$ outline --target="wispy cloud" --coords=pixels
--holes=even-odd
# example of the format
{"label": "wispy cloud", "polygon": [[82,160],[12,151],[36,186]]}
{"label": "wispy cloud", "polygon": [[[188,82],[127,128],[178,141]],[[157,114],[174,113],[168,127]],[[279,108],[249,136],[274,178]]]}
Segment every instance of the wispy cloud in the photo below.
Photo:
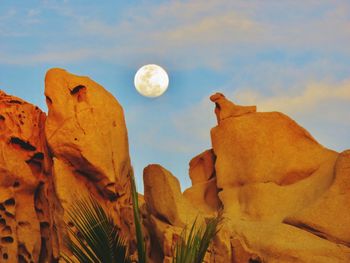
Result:
{"label": "wispy cloud", "polygon": [[[60,31],[64,45],[54,45],[54,40],[47,42],[47,46],[33,51],[30,55],[13,53],[6,59],[1,59],[2,63],[35,63],[55,62],[58,56],[60,61],[66,62],[90,59],[98,59],[108,61],[120,61],[131,64],[149,59],[159,59],[171,66],[185,68],[206,67],[223,70],[233,63],[237,57],[246,56],[252,56],[267,49],[281,49],[297,52],[303,51],[343,53],[350,57],[350,21],[349,17],[350,9],[350,4],[343,1],[312,1],[305,2],[289,1],[278,2],[274,1],[248,1],[212,1],[173,1],[155,4],[149,2],[145,2],[137,6],[131,6],[127,9],[118,18],[108,22],[100,16],[87,12],[81,12],[79,7],[70,2],[43,1],[39,8],[27,10],[27,24],[39,21],[46,11],[54,12],[58,16],[66,18],[74,27],[65,29],[64,22]],[[11,13],[10,16],[18,16],[22,14]],[[26,32],[22,32],[30,35],[30,28]]]}
{"label": "wispy cloud", "polygon": [[[341,83],[311,83],[306,85],[303,90],[299,91],[291,90],[269,96],[260,92],[251,90],[242,90],[235,93],[234,98],[240,103],[258,105],[258,110],[263,111],[280,111],[291,114],[300,113],[300,112],[305,113],[314,109],[322,106],[327,103],[334,102],[350,102],[350,80],[346,80]],[[350,119],[344,121],[350,122]],[[350,112],[350,105],[349,110]]]}

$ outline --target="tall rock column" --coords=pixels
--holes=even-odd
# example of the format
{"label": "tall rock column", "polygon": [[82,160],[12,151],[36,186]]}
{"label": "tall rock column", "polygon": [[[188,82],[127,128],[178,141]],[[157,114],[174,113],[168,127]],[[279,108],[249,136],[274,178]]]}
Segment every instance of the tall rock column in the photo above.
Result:
{"label": "tall rock column", "polygon": [[55,224],[50,206],[55,206],[55,196],[50,175],[51,163],[48,153],[44,135],[45,115],[40,109],[18,98],[6,94],[0,90],[0,262],[55,262],[58,257],[57,236],[55,230]]}
{"label": "tall rock column", "polygon": [[48,117],[46,123],[45,132],[49,147],[53,157],[53,175],[58,198],[63,208],[62,213],[67,210],[74,199],[87,194],[91,194],[105,207],[111,212],[117,224],[121,229],[122,234],[128,237],[132,231],[132,211],[131,207],[129,177],[131,167],[129,155],[127,131],[122,108],[116,99],[101,86],[87,77],[76,76],[62,69],[52,69],[47,72],[45,80],[45,93],[48,110]]}

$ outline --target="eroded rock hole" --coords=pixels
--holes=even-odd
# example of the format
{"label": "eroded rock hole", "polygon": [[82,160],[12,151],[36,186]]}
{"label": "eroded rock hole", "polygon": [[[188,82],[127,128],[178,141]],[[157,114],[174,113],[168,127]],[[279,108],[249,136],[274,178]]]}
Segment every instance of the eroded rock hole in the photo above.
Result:
{"label": "eroded rock hole", "polygon": [[51,98],[49,96],[45,96],[46,98],[46,103],[51,105],[53,103]]}
{"label": "eroded rock hole", "polygon": [[6,226],[6,220],[3,218],[1,218],[0,221],[0,226]]}
{"label": "eroded rock hole", "polygon": [[10,100],[9,103],[16,104],[23,104],[21,101],[17,100]]}
{"label": "eroded rock hole", "polygon": [[4,235],[11,235],[12,233],[11,227],[10,226],[6,226],[2,229],[1,233]]}
{"label": "eroded rock hole", "polygon": [[39,152],[35,153],[32,157],[32,159],[41,160],[45,159],[44,158],[44,154],[42,152]]}
{"label": "eroded rock hole", "polygon": [[70,91],[71,95],[77,94],[80,90],[86,88],[84,85],[79,85],[75,87]]}
{"label": "eroded rock hole", "polygon": [[70,94],[77,97],[78,102],[84,101],[86,98],[86,86],[83,85],[79,85],[75,87],[70,91]]}
{"label": "eroded rock hole", "polygon": [[4,236],[6,237],[2,237],[1,240],[2,243],[13,243],[14,241],[14,239],[10,236]]}
{"label": "eroded rock hole", "polygon": [[27,141],[27,142],[17,137],[11,137],[10,142],[12,144],[18,146],[22,149],[29,151],[35,151],[36,149],[36,147],[32,145]]}
{"label": "eroded rock hole", "polygon": [[21,228],[22,227],[30,226],[30,223],[25,221],[19,221],[18,224]]}
{"label": "eroded rock hole", "polygon": [[16,203],[14,198],[9,198],[11,199],[8,199],[4,202],[5,206],[12,206],[16,204],[14,203]]}
{"label": "eroded rock hole", "polygon": [[5,215],[9,218],[15,219],[13,218],[15,218],[14,214],[11,213],[7,211],[6,210]]}

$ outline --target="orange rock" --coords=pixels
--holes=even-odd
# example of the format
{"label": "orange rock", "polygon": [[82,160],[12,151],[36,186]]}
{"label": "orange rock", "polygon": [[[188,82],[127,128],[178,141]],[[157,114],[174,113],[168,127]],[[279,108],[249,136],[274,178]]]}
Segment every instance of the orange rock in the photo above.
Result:
{"label": "orange rock", "polygon": [[216,183],[216,178],[213,178],[205,182],[198,183],[189,188],[184,191],[183,196],[192,204],[198,209],[204,213],[207,214],[217,211],[221,208],[222,204],[220,199],[218,197],[218,189]]}
{"label": "orange rock", "polygon": [[216,93],[210,97],[210,100],[214,102],[216,106],[215,108],[215,112],[217,119],[218,123],[223,120],[230,117],[237,117],[248,113],[252,113],[256,112],[256,106],[243,106],[237,105],[230,101],[226,99],[224,95],[221,93]]}
{"label": "orange rock", "polygon": [[[210,98],[215,102],[218,125],[211,130],[212,144],[216,158],[215,167],[217,186],[220,190],[219,197],[223,204],[226,220],[225,225],[232,233],[221,242],[227,248],[230,240],[233,247],[231,252],[226,253],[226,257],[232,257],[232,262],[241,262],[251,255],[263,262],[350,262],[349,233],[350,226],[349,215],[345,215],[349,209],[347,198],[349,174],[347,167],[349,162],[346,154],[340,155],[336,152],[327,149],[318,144],[310,134],[287,116],[276,112],[266,113],[254,112],[253,108],[240,106],[231,103],[221,93]],[[343,211],[344,215],[338,218],[339,211]],[[234,236],[239,242],[232,242]],[[289,227],[286,223],[294,225]]]}
{"label": "orange rock", "polygon": [[[301,208],[309,202],[311,202],[326,190],[331,183],[333,178],[332,167],[338,154],[323,147],[314,140],[309,133],[288,117],[280,113],[274,112],[264,113],[248,111],[242,115],[229,117],[222,119],[217,126],[211,130],[213,149],[217,158],[215,166],[218,188],[222,189],[219,195],[226,209],[232,209],[232,213],[241,213],[258,219],[263,217],[276,216],[283,217]],[[225,98],[221,97],[219,112],[229,112],[239,106],[232,106]],[[282,208],[280,216],[275,214],[278,210]],[[310,187],[315,190],[310,192]],[[286,202],[290,208],[286,208]]]}
{"label": "orange rock", "polygon": [[209,213],[218,210],[222,205],[220,200],[218,197],[218,190],[216,185],[215,168],[214,169],[215,161],[215,156],[212,149],[205,151],[192,159],[190,162],[189,174],[192,182],[192,186],[184,191],[183,196],[187,198],[193,205],[205,213]]}
{"label": "orange rock", "polygon": [[334,171],[335,175],[334,181],[327,192],[314,202],[314,203],[293,215],[292,215],[285,219],[286,223],[293,225],[311,232],[323,238],[327,239],[336,243],[345,245],[350,247],[350,185],[350,149],[341,153],[337,159]]}
{"label": "orange rock", "polygon": [[0,235],[1,239],[0,248],[0,262],[30,261],[39,262],[39,257],[42,262],[57,258],[58,255],[52,216],[50,209],[41,209],[45,207],[49,198],[53,204],[55,203],[54,194],[46,192],[52,183],[50,175],[50,162],[43,132],[46,115],[40,109],[18,98],[6,94],[0,90],[0,147],[1,151],[0,158]]}
{"label": "orange rock", "polygon": [[205,151],[192,159],[189,164],[190,168],[189,169],[189,175],[191,179],[192,183],[192,185],[199,183],[205,182],[214,177],[215,177],[215,158],[216,158],[212,150],[212,149]]}
{"label": "orange rock", "polygon": [[195,218],[199,215],[199,211],[193,207],[189,201],[182,196],[180,185],[178,180],[170,172],[159,165],[154,164],[147,166],[144,170],[144,197],[150,213],[168,224],[181,227],[188,223],[194,222]]}
{"label": "orange rock", "polygon": [[[46,121],[45,132],[48,144],[53,156],[53,174],[56,192],[63,209],[63,218],[72,201],[79,196],[91,194],[112,214],[123,235],[129,239],[133,239],[133,215],[130,196],[130,184],[129,177],[131,170],[128,146],[127,131],[122,107],[112,95],[101,86],[87,77],[76,76],[62,69],[52,69],[47,72],[45,79],[45,93],[48,109],[48,116]],[[63,229],[60,228],[60,241],[62,244]]]}
{"label": "orange rock", "polygon": [[204,222],[203,213],[199,210],[182,195],[179,182],[170,172],[159,165],[153,164],[148,166],[144,170],[144,196],[148,211],[149,231],[156,237],[152,243],[152,247],[160,247],[163,251],[153,256],[153,258],[160,258],[164,262],[168,262],[172,259],[175,245],[180,235],[182,230],[186,225],[191,226],[196,220],[199,225]]}
{"label": "orange rock", "polygon": [[130,167],[127,132],[122,108],[115,98],[101,86],[96,83],[87,77],[82,77],[73,75],[62,69],[52,69],[47,72],[45,80],[45,93],[48,109],[48,116],[45,129],[46,136],[53,155],[69,164],[75,172],[94,181],[99,190],[110,198],[124,195],[127,188],[128,178]]}
{"label": "orange rock", "polygon": [[[139,194],[139,201],[148,251],[149,262],[172,262],[174,246],[184,226],[192,224],[196,219],[199,224],[223,208],[224,222],[205,258],[206,262],[262,262],[277,263],[298,262],[307,263],[350,262],[350,150],[339,153],[323,147],[304,129],[286,115],[276,112],[256,112],[256,106],[239,106],[226,99],[223,94],[217,93],[209,98],[216,104],[215,113],[219,124],[211,130],[212,148],[191,159],[189,173],[193,185],[182,194],[179,182],[171,173],[159,165],[148,165],[144,171],[144,197]],[[61,69],[53,69],[47,72],[45,83],[45,93],[49,109],[48,118],[38,108],[19,99],[0,92],[0,261],[57,262],[60,252],[66,250],[61,239],[66,234],[63,225],[66,211],[76,195],[92,194],[113,216],[122,233],[129,239],[131,252],[135,258],[135,234],[130,194],[129,177],[132,171],[129,156],[127,132],[122,108],[112,95],[99,85],[88,78],[73,75]]]}
{"label": "orange rock", "polygon": [[244,251],[248,254],[254,255],[253,258],[259,258],[258,262],[289,263],[296,262],[308,263],[311,262],[326,263],[330,262],[335,263],[345,263],[350,262],[350,248],[346,246],[328,241],[302,229],[281,223],[265,221],[253,221],[239,220],[235,222],[231,222],[231,227],[232,235],[238,237],[239,244],[235,245],[239,247],[240,255],[235,254],[236,247],[233,247],[233,262],[240,262],[238,260]]}

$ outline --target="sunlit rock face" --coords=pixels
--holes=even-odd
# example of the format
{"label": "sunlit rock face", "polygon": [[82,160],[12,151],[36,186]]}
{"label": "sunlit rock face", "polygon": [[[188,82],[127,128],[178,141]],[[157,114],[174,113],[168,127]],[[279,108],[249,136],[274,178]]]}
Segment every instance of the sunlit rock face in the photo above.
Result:
{"label": "sunlit rock face", "polygon": [[213,150],[216,157],[215,166],[217,186],[220,190],[219,197],[222,202],[228,220],[227,224],[232,232],[232,237],[240,238],[242,247],[264,262],[350,262],[349,239],[349,202],[345,202],[350,192],[349,153],[345,152],[341,154],[323,147],[304,129],[286,115],[276,112],[255,112],[252,107],[238,106],[229,101],[221,94],[215,94],[210,98],[216,105],[215,111],[219,124],[211,130]]}
{"label": "sunlit rock face", "polygon": [[57,205],[52,185],[52,179],[50,175],[51,161],[48,152],[44,135],[45,115],[40,109],[20,99],[0,91],[0,239],[0,262],[47,262],[58,257],[57,241],[57,234],[54,227],[55,223],[53,212],[49,207],[49,201],[53,206]]}
{"label": "sunlit rock face", "polygon": [[49,146],[53,153],[54,157],[71,165],[74,170],[82,176],[94,181],[102,193],[111,198],[124,195],[127,182],[127,178],[130,168],[127,132],[122,108],[115,98],[101,86],[96,83],[87,77],[82,77],[73,75],[62,69],[52,69],[47,72],[45,80],[45,93],[48,109],[48,116],[45,131]]}
{"label": "sunlit rock face", "polygon": [[192,159],[189,164],[189,175],[192,182],[192,186],[184,191],[184,196],[192,202],[196,207],[204,212],[210,213],[211,212],[216,211],[221,208],[222,204],[220,199],[218,197],[218,190],[216,181],[215,162],[216,158],[212,150],[207,150]]}
{"label": "sunlit rock face", "polygon": [[144,169],[144,197],[148,213],[146,217],[147,223],[149,230],[154,237],[151,247],[150,255],[151,259],[157,262],[170,262],[173,256],[174,243],[180,235],[183,227],[193,223],[196,219],[201,222],[202,219],[200,211],[187,200],[181,193],[180,183],[177,178],[164,168],[162,166],[153,164],[148,166]]}
{"label": "sunlit rock face", "polygon": [[[144,170],[144,181],[145,195],[139,197],[147,245],[148,262],[172,262],[174,247],[184,226],[197,222],[201,224],[222,210],[224,220],[218,233],[206,255],[205,262],[225,263],[230,262],[327,263],[350,262],[350,150],[339,153],[323,147],[304,129],[286,115],[276,112],[258,112],[256,107],[237,105],[225,98],[223,94],[217,93],[209,98],[215,103],[215,112],[218,123],[211,131],[212,148],[197,155],[190,162],[188,171],[193,185],[182,193],[178,179],[167,170],[159,165],[149,165]],[[131,168],[129,155],[127,131],[122,108],[114,97],[101,86],[86,77],[75,76],[62,69],[52,69],[47,73],[45,81],[45,93],[48,106],[48,117],[38,108],[18,98],[0,93],[0,262],[57,262],[61,252],[66,250],[62,239],[66,233],[63,222],[71,203],[77,196],[92,194],[112,215],[121,232],[130,242],[131,253],[135,252],[135,235],[131,203],[129,179]]]}
{"label": "sunlit rock face", "polygon": [[48,115],[45,128],[45,133],[53,158],[53,176],[58,197],[65,212],[69,206],[78,196],[92,193],[99,202],[109,210],[125,236],[129,237],[133,230],[129,178],[131,168],[129,155],[127,131],[122,107],[114,97],[101,86],[87,77],[76,76],[62,69],[52,69],[47,72],[45,79],[45,93],[48,109]]}
{"label": "sunlit rock face", "polygon": [[[209,98],[215,103],[215,109],[218,125],[211,130],[212,148],[191,159],[189,173],[193,186],[184,191],[183,195],[177,194],[179,200],[185,198],[195,207],[193,211],[205,218],[210,218],[216,211],[223,209],[225,220],[207,256],[208,262],[325,262],[350,262],[349,234],[350,224],[349,202],[350,188],[350,153],[346,151],[340,154],[322,146],[304,129],[286,115],[276,112],[257,112],[256,106],[243,106],[237,105],[226,99],[223,94],[217,93]],[[161,244],[169,244],[163,247],[164,261],[172,259],[167,247],[173,247],[179,230],[176,225],[163,217],[157,216],[162,208],[148,204],[151,219],[157,218],[159,227],[155,230],[162,239]],[[169,198],[170,191],[161,191],[151,196],[158,199]],[[144,175],[146,188],[151,176],[155,177],[160,173],[154,172],[152,176],[146,168]],[[152,183],[147,187],[154,187],[153,191],[161,187],[162,183]],[[150,193],[145,191],[146,202]],[[170,207],[174,207],[171,202]]]}
{"label": "sunlit rock face", "polygon": [[[314,201],[328,188],[333,181],[333,166],[339,154],[320,146],[309,133],[286,115],[276,112],[260,112],[244,111],[245,107],[227,103],[226,99],[222,97],[221,101],[215,101],[218,119],[222,112],[231,112],[231,117],[227,116],[219,121],[218,125],[211,130],[212,144],[216,159],[215,166],[218,188],[222,189],[219,195],[224,205],[226,210],[231,210],[236,215],[258,220],[275,218],[279,220]],[[233,195],[239,203],[232,202]],[[287,202],[282,204],[281,198]]]}
{"label": "sunlit rock face", "polygon": [[122,108],[115,98],[101,86],[86,77],[75,76],[62,69],[53,69],[48,71],[45,80],[45,92],[48,108],[48,117],[38,108],[15,97],[0,93],[0,172],[0,262],[57,262],[62,251],[68,252],[63,242],[66,231],[64,224],[66,214],[73,200],[84,195],[92,194],[111,214],[124,237],[131,242],[131,254],[134,250],[134,236],[133,215],[131,203],[129,179],[131,168],[128,147],[128,137]]}

